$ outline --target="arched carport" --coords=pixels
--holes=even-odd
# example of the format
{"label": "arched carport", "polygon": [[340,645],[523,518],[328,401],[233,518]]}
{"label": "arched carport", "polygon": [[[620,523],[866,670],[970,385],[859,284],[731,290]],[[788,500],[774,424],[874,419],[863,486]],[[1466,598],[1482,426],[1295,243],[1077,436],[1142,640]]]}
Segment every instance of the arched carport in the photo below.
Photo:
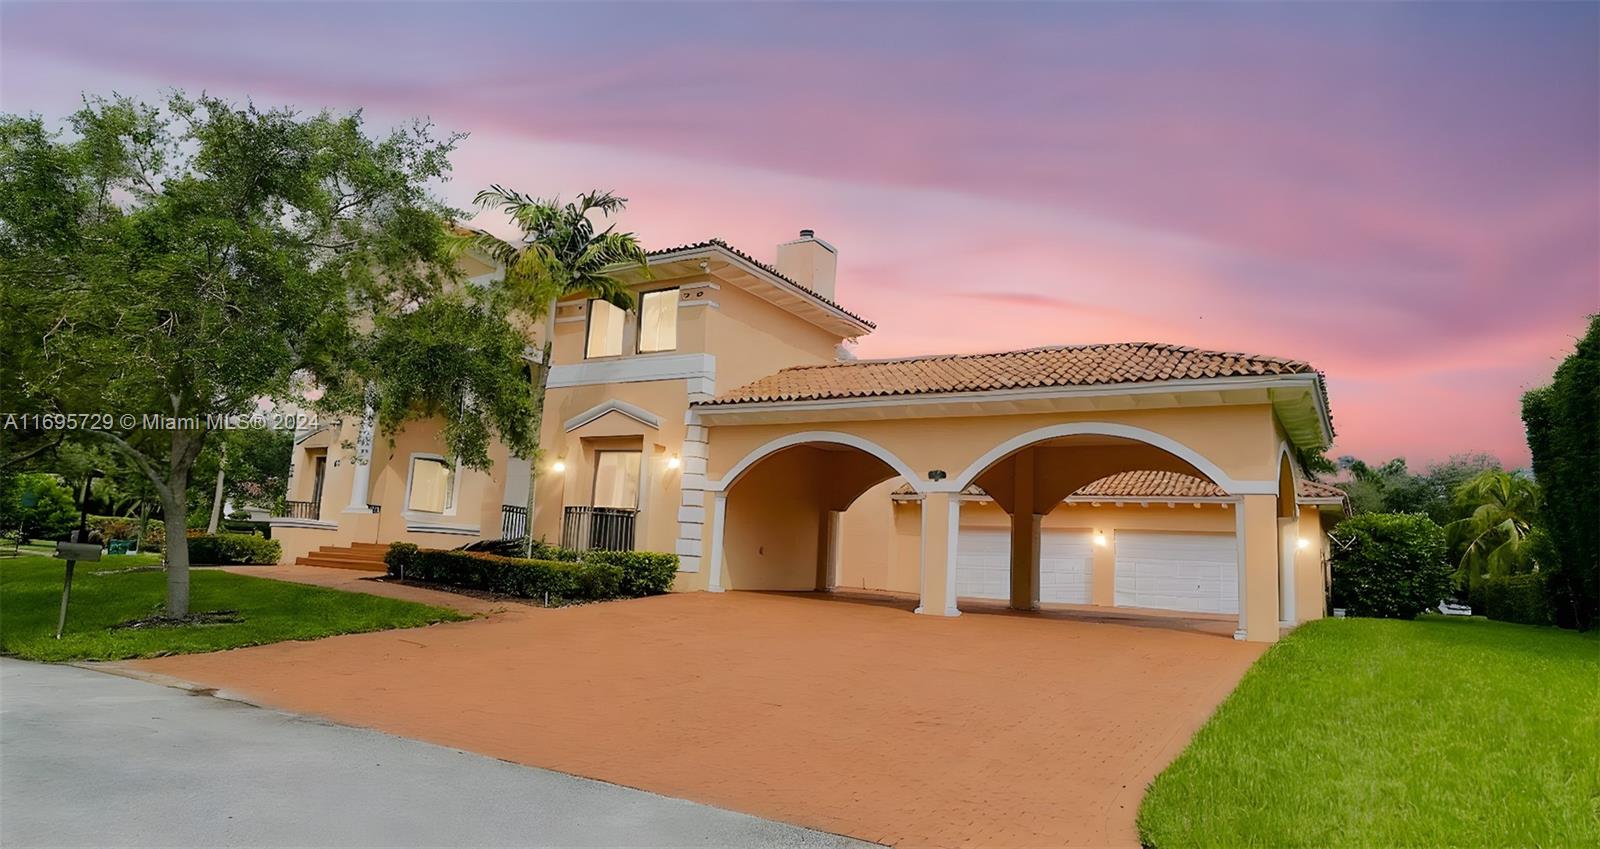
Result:
{"label": "arched carport", "polygon": [[[1260,362],[1237,366],[1238,373],[1221,376],[1237,356],[1178,349],[1179,359],[1200,357],[1208,376],[1200,379],[1110,380],[1081,363],[1104,353],[1082,349],[1050,349],[1016,354],[921,360],[864,362],[786,371],[690,408],[691,424],[706,427],[708,448],[706,484],[708,553],[705,588],[817,589],[827,587],[828,519],[870,487],[891,477],[902,476],[921,497],[919,614],[958,616],[955,567],[963,487],[981,485],[1011,517],[1011,606],[1029,610],[1039,602],[1039,517],[1083,484],[1123,470],[1166,470],[1211,480],[1236,504],[1240,635],[1259,642],[1277,639],[1281,618],[1293,619],[1292,573],[1296,475],[1292,446],[1325,445],[1327,432],[1320,376],[1300,364],[1271,361],[1283,373],[1263,374]],[[972,375],[990,370],[1013,382],[1023,368],[1044,370],[1061,385],[984,388]],[[915,378],[916,391],[863,396],[855,383],[883,393],[878,384]],[[765,547],[768,541],[787,547],[781,559]],[[1162,375],[1182,371],[1168,364]]]}
{"label": "arched carport", "polygon": [[845,431],[806,430],[779,436],[746,453],[721,476],[706,485],[712,499],[713,536],[707,572],[707,589],[814,590],[830,590],[837,571],[839,517],[863,492],[890,478],[915,474],[902,460],[876,443]]}

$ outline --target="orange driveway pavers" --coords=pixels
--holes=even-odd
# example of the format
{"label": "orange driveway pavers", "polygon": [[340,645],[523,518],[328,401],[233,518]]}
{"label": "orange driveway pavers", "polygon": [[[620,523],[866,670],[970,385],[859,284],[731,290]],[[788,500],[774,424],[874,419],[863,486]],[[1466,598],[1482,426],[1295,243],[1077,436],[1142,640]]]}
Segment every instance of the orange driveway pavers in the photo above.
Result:
{"label": "orange driveway pavers", "polygon": [[1134,815],[1146,783],[1169,762],[1264,648],[1166,620],[1146,625],[1076,620],[1068,614],[923,617],[892,604],[761,593],[694,593],[550,610],[518,607],[469,622],[133,662],[127,666],[230,691],[263,704],[898,846],[1135,846]]}

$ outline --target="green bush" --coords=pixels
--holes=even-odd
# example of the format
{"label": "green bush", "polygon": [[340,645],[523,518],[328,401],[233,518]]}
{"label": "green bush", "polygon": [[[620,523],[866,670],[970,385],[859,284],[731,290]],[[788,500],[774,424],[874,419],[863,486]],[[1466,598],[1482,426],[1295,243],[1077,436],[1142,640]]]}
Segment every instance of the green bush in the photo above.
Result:
{"label": "green bush", "polygon": [[96,516],[89,519],[90,526],[99,533],[102,539],[108,541],[114,539],[134,539],[137,535],[137,521],[126,517]]}
{"label": "green bush", "polygon": [[412,554],[392,545],[386,563],[390,575],[398,577],[403,564],[405,578],[526,598],[541,599],[548,597],[551,602],[595,601],[617,598],[622,580],[622,569],[610,564],[512,558],[477,552],[432,550],[419,550]]}
{"label": "green bush", "polygon": [[389,546],[384,558],[387,574],[403,579],[412,573],[420,550],[416,544],[402,542],[393,542]]}
{"label": "green bush", "polygon": [[580,558],[581,553],[579,551],[552,544],[540,539],[532,543],[530,555],[531,559],[560,561],[567,562],[577,562]]}
{"label": "green bush", "polygon": [[22,539],[62,540],[78,527],[79,515],[72,492],[53,475],[36,473],[17,475],[10,484],[7,503],[0,504],[0,526],[10,531],[19,531]]}
{"label": "green bush", "polygon": [[1485,606],[1482,611],[1489,619],[1532,625],[1551,625],[1554,621],[1546,587],[1546,575],[1536,572],[1526,574],[1498,577],[1489,577],[1484,583]]}
{"label": "green bush", "polygon": [[591,550],[581,554],[581,561],[587,563],[601,563],[613,565],[620,569],[622,576],[620,592],[623,597],[640,597],[667,593],[671,590],[679,565],[678,556],[671,554],[642,551],[609,551]]}
{"label": "green bush", "polygon": [[281,543],[250,534],[220,533],[215,535],[202,534],[188,538],[189,559],[192,564],[213,565],[275,565],[282,557]]}
{"label": "green bush", "polygon": [[1600,412],[1600,315],[1591,315],[1587,333],[1557,369],[1551,385],[1533,390],[1524,395],[1522,412],[1535,476],[1544,493],[1543,519],[1558,555],[1541,564],[1553,600],[1552,605],[1558,625],[1586,630],[1600,624],[1600,524],[1593,513],[1600,499],[1600,428],[1595,421]]}
{"label": "green bush", "polygon": [[1335,528],[1331,561],[1333,607],[1346,609],[1351,615],[1384,618],[1412,619],[1444,598],[1451,587],[1453,570],[1445,561],[1445,535],[1443,529],[1424,514],[1369,513],[1346,519]]}

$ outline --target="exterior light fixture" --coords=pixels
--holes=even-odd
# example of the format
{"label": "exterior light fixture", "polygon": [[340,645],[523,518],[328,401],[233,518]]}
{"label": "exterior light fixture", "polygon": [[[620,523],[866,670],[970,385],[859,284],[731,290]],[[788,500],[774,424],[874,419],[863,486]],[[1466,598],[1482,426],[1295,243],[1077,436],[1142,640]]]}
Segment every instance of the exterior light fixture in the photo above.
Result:
{"label": "exterior light fixture", "polygon": [[552,465],[552,470],[556,473],[562,473],[566,470],[566,466],[563,460],[557,459]]}
{"label": "exterior light fixture", "polygon": [[676,469],[680,467],[681,461],[678,455],[673,455],[668,458],[666,465],[668,469]]}
{"label": "exterior light fixture", "polygon": [[1094,536],[1094,544],[1099,547],[1103,547],[1107,546],[1107,538],[1105,534],[1097,532]]}
{"label": "exterior light fixture", "polygon": [[1297,548],[1302,549],[1306,549],[1310,547],[1310,541],[1307,539],[1302,537],[1297,539]]}

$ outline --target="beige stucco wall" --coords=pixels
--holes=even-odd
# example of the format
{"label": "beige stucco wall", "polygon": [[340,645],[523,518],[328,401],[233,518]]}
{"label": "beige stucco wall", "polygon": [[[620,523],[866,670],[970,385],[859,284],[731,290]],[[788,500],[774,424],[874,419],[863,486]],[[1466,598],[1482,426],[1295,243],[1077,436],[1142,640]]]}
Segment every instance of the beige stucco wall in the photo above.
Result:
{"label": "beige stucco wall", "polygon": [[[1251,405],[1143,410],[1107,410],[847,421],[806,424],[789,423],[713,426],[714,435],[708,472],[714,480],[725,476],[736,464],[771,441],[807,430],[842,432],[870,441],[890,452],[921,478],[931,469],[945,470],[951,483],[964,483],[957,477],[987,452],[1015,437],[1043,428],[1070,423],[1111,423],[1139,428],[1173,440],[1216,464],[1226,474],[1237,480],[1270,481],[1277,477],[1275,425],[1270,405]],[[1164,452],[1152,451],[1141,457],[1142,464],[1124,468],[1153,468]]]}

